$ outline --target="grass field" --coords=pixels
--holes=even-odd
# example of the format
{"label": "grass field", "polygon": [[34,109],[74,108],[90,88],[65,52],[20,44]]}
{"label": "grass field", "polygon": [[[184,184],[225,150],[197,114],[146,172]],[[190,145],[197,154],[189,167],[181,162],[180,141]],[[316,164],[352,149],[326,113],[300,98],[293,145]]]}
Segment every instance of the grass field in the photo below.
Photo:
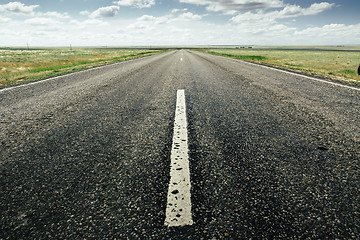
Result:
{"label": "grass field", "polygon": [[90,68],[96,66],[117,62],[140,57],[147,56],[162,52],[162,50],[135,49],[101,48],[54,48],[24,49],[7,48],[5,49],[0,49],[0,86],[15,85],[20,83],[33,81],[72,72]]}
{"label": "grass field", "polygon": [[254,47],[250,49],[248,48],[231,49],[227,48],[201,49],[200,51],[209,53],[243,60],[260,63],[304,73],[315,76],[319,76],[350,83],[356,85],[360,85],[360,78],[357,73],[357,70],[360,63],[360,47],[278,47]]}

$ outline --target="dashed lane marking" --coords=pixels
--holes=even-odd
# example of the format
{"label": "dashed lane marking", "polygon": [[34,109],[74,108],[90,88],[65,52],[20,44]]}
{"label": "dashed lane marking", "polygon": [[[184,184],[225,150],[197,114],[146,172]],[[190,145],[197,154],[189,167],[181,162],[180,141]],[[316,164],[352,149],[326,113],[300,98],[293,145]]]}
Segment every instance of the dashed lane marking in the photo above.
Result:
{"label": "dashed lane marking", "polygon": [[193,223],[191,211],[191,193],[190,172],[189,168],[188,145],[187,120],[186,115],[185,90],[177,90],[177,99],[175,116],[173,140],[172,145],[171,155],[170,178],[167,197],[166,216],[164,224],[169,227],[176,227],[188,225],[192,225]]}

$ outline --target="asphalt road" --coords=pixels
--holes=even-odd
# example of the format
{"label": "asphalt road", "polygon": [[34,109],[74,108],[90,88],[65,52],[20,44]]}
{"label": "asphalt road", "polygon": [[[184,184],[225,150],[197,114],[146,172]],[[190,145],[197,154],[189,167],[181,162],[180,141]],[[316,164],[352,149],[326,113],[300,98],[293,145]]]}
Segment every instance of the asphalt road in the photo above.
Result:
{"label": "asphalt road", "polygon": [[[360,91],[324,83],[221,57],[181,50],[165,53],[128,62],[111,65],[40,82],[0,91],[0,239],[242,239],[360,239]],[[187,114],[193,226],[169,227],[164,225],[170,166],[170,157],[176,101],[177,89],[185,89]]]}

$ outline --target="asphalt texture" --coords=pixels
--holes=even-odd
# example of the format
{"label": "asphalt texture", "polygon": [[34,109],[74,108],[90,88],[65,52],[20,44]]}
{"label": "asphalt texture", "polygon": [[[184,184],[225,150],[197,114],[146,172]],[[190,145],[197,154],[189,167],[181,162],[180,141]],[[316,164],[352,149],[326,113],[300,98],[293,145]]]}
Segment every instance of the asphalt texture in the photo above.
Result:
{"label": "asphalt texture", "polygon": [[[360,239],[360,91],[345,88],[311,80],[217,56],[181,50],[112,65],[0,91],[0,239]],[[192,211],[194,224],[190,226],[169,228],[164,225],[170,166],[170,157],[177,89],[185,89],[189,139]]]}

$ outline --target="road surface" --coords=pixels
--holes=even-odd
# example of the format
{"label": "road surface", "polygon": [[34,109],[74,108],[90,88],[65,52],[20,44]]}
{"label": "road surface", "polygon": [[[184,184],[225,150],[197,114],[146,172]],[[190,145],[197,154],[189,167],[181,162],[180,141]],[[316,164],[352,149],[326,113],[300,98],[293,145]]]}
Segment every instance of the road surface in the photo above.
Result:
{"label": "road surface", "polygon": [[[85,71],[0,91],[0,239],[240,239],[295,239],[299,238],[318,239],[360,239],[360,93],[358,89],[342,87],[231,59],[195,52],[180,50]],[[170,175],[170,162],[173,145],[174,124],[178,90],[183,90],[186,104],[188,157],[191,187],[191,215],[185,226],[171,226],[165,222]],[[168,194],[178,194],[175,189]]]}

